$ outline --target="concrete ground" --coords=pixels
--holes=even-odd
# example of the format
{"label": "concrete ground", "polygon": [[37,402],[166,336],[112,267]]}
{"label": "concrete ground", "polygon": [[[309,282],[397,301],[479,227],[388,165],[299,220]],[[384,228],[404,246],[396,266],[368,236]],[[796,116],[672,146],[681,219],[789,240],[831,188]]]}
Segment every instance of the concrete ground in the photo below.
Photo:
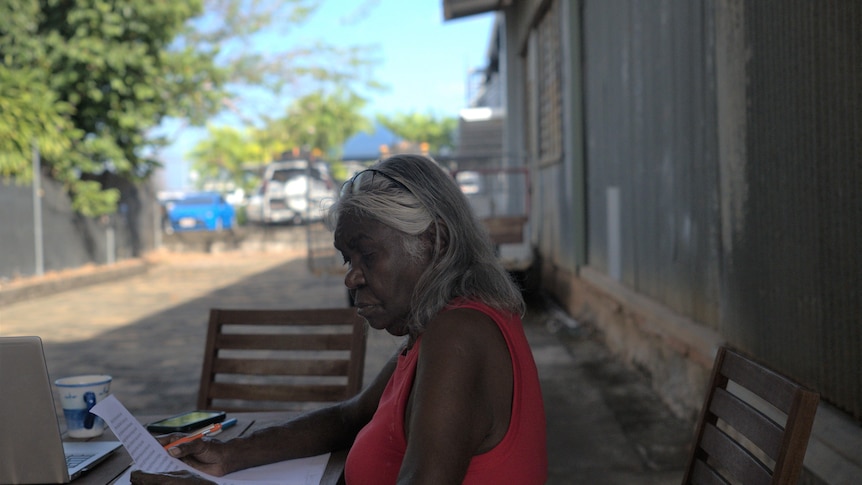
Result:
{"label": "concrete ground", "polygon": [[[172,414],[194,408],[209,308],[341,307],[348,304],[340,276],[311,273],[303,253],[283,251],[269,253],[236,251],[220,254],[157,254],[149,258],[145,269],[116,271],[117,277],[81,278],[63,292],[40,295],[38,291],[19,292],[19,297],[11,298],[13,284],[0,287],[0,326],[0,336],[37,335],[43,338],[51,379],[82,373],[107,373],[113,376],[112,392],[135,414]],[[593,328],[572,321],[541,296],[531,296],[525,326],[539,369],[548,418],[549,484],[679,484],[693,424],[676,419],[650,388],[644,376],[614,360]],[[400,341],[384,332],[369,332],[365,382],[376,372]],[[44,279],[56,287],[61,274]],[[111,267],[92,272],[110,273]]]}

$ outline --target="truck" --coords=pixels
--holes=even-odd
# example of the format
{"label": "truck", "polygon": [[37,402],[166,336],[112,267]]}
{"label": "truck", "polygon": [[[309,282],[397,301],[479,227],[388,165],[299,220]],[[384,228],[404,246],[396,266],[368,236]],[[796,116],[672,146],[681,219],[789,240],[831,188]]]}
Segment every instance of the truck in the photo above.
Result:
{"label": "truck", "polygon": [[263,173],[261,182],[249,198],[246,210],[247,219],[251,222],[266,224],[288,223],[296,225],[322,220],[328,203],[336,198],[336,188],[325,163],[316,163],[305,160],[276,161],[268,164]]}

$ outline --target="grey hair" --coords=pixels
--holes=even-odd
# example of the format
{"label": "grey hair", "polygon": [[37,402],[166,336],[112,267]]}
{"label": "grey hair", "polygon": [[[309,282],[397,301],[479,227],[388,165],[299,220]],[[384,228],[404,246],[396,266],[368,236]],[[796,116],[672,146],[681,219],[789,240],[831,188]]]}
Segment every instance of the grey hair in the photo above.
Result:
{"label": "grey hair", "polygon": [[[432,262],[419,279],[413,292],[411,310],[407,324],[410,334],[415,337],[422,333],[429,321],[455,299],[461,297],[480,301],[498,310],[523,315],[525,304],[520,290],[499,261],[485,229],[474,213],[468,201],[451,176],[431,158],[418,155],[395,155],[373,165],[370,169],[384,175],[363,178],[361,190],[348,190],[329,209],[326,220],[328,226],[334,230],[340,217],[361,216],[374,219],[406,235],[419,236],[433,226],[436,237],[432,253]],[[403,238],[409,254],[418,256],[424,248],[416,238]],[[448,246],[441,245],[441,223],[448,232]],[[346,183],[361,183],[356,178]]]}

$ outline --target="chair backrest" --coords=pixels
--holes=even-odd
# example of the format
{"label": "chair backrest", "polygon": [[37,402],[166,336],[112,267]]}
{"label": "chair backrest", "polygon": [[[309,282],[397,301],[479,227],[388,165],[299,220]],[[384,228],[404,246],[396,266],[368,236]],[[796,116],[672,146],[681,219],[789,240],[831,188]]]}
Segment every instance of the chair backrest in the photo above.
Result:
{"label": "chair backrest", "polygon": [[271,310],[211,309],[198,398],[198,408],[231,411],[258,411],[288,409],[305,410],[350,398],[361,390],[366,346],[366,323],[352,308],[333,309]]}
{"label": "chair backrest", "polygon": [[721,484],[736,483],[745,485],[794,484],[799,478],[820,395],[727,347],[721,347],[716,356],[710,384],[697,426],[696,433],[683,484]]}

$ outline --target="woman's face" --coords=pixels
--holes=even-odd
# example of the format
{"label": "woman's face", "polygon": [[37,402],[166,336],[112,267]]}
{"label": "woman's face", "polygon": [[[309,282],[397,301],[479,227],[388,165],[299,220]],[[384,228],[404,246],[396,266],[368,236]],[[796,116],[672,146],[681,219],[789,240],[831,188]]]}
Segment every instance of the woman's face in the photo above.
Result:
{"label": "woman's face", "polygon": [[390,334],[398,336],[407,334],[406,319],[409,312],[413,291],[419,278],[430,263],[430,251],[424,249],[419,257],[410,255],[405,249],[404,238],[419,237],[406,235],[370,218],[345,216],[340,218],[335,231],[335,248],[341,252],[348,269],[344,282],[350,292],[359,315],[366,319],[372,328],[387,330]]}

